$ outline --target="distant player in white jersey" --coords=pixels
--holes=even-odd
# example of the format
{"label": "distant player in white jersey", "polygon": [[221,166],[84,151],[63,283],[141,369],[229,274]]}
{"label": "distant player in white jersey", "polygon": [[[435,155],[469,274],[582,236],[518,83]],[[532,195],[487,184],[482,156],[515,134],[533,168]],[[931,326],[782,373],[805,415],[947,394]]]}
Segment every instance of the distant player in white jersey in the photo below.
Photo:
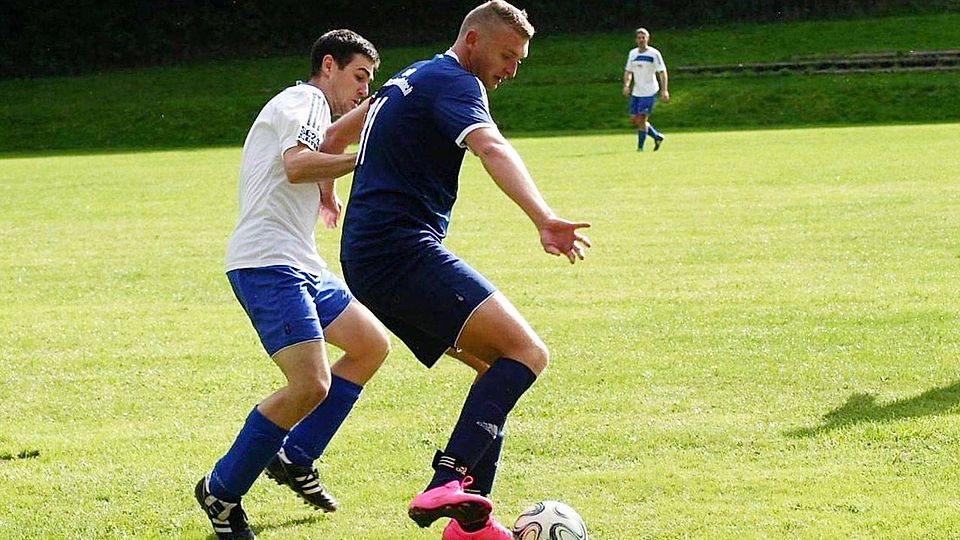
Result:
{"label": "distant player in white jersey", "polygon": [[667,103],[670,98],[668,87],[668,75],[666,66],[660,51],[648,45],[650,34],[645,28],[637,28],[635,32],[637,47],[630,50],[627,59],[623,80],[623,95],[630,97],[629,110],[632,124],[637,128],[638,138],[637,151],[643,151],[646,136],[650,135],[654,140],[654,151],[659,150],[664,138],[649,122],[655,103],[658,90],[662,100]]}
{"label": "distant player in white jersey", "polygon": [[[368,103],[363,103],[380,57],[368,40],[349,30],[335,30],[322,35],[312,46],[310,79],[282,91],[264,106],[248,133],[241,158],[239,190],[239,217],[226,251],[226,272],[233,291],[257,332],[265,350],[286,377],[287,384],[258,403],[249,414],[233,444],[195,488],[195,496],[220,540],[247,540],[254,537],[240,501],[262,471],[319,510],[334,511],[338,504],[319,482],[314,464],[358,399],[363,385],[381,365],[390,348],[385,329],[330,270],[318,253],[313,232],[320,216],[329,228],[335,226],[341,210],[331,180],[354,170],[355,154],[342,154],[348,143],[357,140]],[[343,349],[344,355],[330,368],[324,341]],[[331,126],[331,116],[345,116]],[[224,378],[232,370],[223,368]]]}

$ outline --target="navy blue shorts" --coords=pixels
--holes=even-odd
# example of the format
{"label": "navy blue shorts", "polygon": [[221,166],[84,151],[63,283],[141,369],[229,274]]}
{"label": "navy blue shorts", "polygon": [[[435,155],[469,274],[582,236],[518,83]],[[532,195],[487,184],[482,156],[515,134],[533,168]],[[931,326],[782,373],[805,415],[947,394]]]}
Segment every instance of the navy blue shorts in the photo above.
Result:
{"label": "navy blue shorts", "polygon": [[285,348],[302,342],[323,340],[323,329],[335,320],[348,306],[352,299],[352,295],[344,283],[328,270],[318,276],[287,266],[268,266],[270,267],[238,269],[228,272],[227,276],[235,294],[251,321],[267,353],[271,356]]}
{"label": "navy blue shorts", "polygon": [[386,257],[342,261],[343,275],[353,294],[362,303],[413,352],[417,359],[427,367],[432,367],[447,349],[455,347],[464,325],[470,316],[496,289],[488,280],[436,241],[419,245],[408,253]]}
{"label": "navy blue shorts", "polygon": [[629,104],[629,111],[630,115],[636,115],[640,114],[649,115],[652,113],[656,99],[656,95],[651,96],[631,96]]}

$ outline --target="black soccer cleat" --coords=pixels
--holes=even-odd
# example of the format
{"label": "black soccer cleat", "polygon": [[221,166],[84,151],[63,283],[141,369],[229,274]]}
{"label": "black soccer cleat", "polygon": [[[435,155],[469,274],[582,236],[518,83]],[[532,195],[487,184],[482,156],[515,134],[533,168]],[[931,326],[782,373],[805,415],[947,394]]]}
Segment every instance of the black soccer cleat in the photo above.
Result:
{"label": "black soccer cleat", "polygon": [[280,485],[286,485],[307,504],[324,512],[333,512],[338,509],[339,503],[325,488],[320,482],[316,468],[302,466],[292,463],[281,448],[266,467],[265,472],[266,476]]}
{"label": "black soccer cleat", "polygon": [[232,503],[219,499],[209,492],[209,476],[204,476],[197,484],[195,488],[195,497],[201,508],[207,516],[219,540],[252,540],[256,538],[247,521],[247,517],[240,503]]}
{"label": "black soccer cleat", "polygon": [[664,140],[664,137],[661,137],[654,140],[654,151],[658,151],[660,147]]}

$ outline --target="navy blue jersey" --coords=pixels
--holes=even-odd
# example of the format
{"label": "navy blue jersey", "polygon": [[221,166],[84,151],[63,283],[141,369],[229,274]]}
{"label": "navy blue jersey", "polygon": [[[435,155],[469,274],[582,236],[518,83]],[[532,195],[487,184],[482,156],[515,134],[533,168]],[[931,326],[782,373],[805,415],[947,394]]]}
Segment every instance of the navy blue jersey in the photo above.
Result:
{"label": "navy blue jersey", "polygon": [[341,260],[366,258],[407,251],[421,241],[442,241],[446,236],[452,208],[457,196],[459,174],[465,151],[464,138],[474,129],[494,126],[482,83],[449,53],[418,62],[399,72],[384,84],[371,103],[361,134],[354,179],[344,220],[341,247]]}

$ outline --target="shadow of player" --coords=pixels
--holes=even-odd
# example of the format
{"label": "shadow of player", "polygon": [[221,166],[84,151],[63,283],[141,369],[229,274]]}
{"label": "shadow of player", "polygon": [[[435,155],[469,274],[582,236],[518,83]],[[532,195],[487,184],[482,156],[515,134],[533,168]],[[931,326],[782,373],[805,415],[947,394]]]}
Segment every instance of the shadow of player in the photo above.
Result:
{"label": "shadow of player", "polygon": [[811,437],[864,422],[886,422],[901,419],[935,415],[939,414],[960,412],[960,380],[947,386],[934,388],[914,397],[900,399],[886,404],[877,404],[875,395],[865,393],[852,394],[843,405],[823,415],[823,423],[817,426],[800,428],[787,432],[787,435],[795,437]]}

